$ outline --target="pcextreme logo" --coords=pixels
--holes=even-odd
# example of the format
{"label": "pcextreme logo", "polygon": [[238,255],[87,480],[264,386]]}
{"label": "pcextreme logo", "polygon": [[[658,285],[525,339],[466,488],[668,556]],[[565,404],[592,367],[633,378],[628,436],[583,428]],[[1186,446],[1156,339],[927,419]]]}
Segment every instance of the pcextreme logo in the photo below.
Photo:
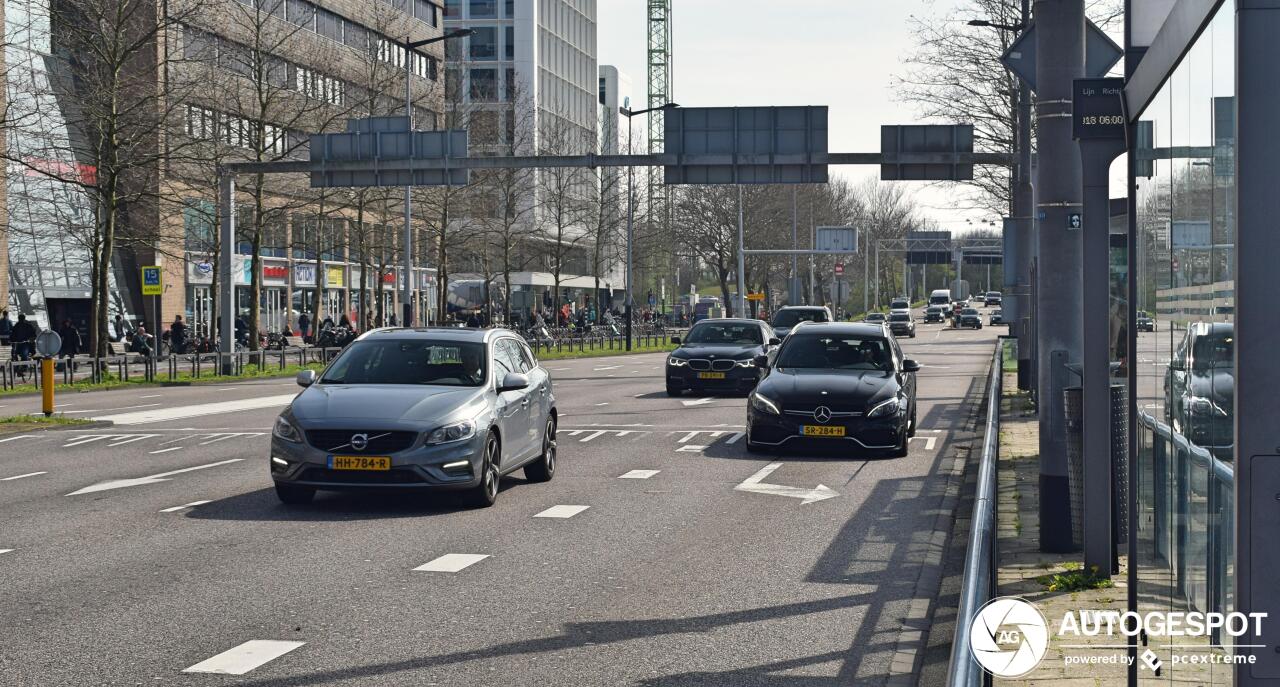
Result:
{"label": "pcextreme logo", "polygon": [[1028,673],[1038,665],[1046,653],[1049,642],[1048,624],[1044,616],[1034,604],[1017,597],[998,597],[985,604],[974,617],[970,624],[969,647],[976,661],[991,674],[1000,677],[1017,677]]}

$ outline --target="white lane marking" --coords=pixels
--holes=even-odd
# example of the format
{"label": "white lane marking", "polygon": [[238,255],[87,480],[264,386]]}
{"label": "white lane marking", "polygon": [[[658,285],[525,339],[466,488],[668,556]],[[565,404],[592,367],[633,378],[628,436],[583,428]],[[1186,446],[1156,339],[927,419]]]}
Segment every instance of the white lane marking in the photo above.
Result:
{"label": "white lane marking", "polygon": [[806,489],[785,485],[767,484],[762,481],[784,464],[776,462],[768,465],[758,471],[738,485],[733,488],[736,490],[757,493],[790,497],[802,499],[801,505],[807,504],[835,497],[838,493],[822,484],[813,489]]}
{"label": "white lane marking", "polygon": [[705,450],[708,446],[700,445],[686,444],[677,449],[677,452],[701,452]]}
{"label": "white lane marking", "polygon": [[570,518],[588,509],[590,506],[580,505],[556,505],[537,514],[533,517],[542,518],[552,518],[565,519]]}
{"label": "white lane marking", "polygon": [[151,451],[150,454],[154,455],[155,454],[159,454],[179,450],[183,448],[182,446],[175,446],[170,448],[160,449],[155,451]]}
{"label": "white lane marking", "polygon": [[732,437],[725,441],[725,445],[730,445],[736,443],[744,437],[744,432],[735,432]]}
{"label": "white lane marking", "polygon": [[416,571],[449,572],[458,572],[490,556],[486,554],[461,554],[454,553],[444,555],[412,570]]}
{"label": "white lane marking", "polygon": [[184,673],[210,673],[236,675],[243,675],[304,645],[304,642],[273,640],[250,640],[183,670]]}
{"label": "white lane marking", "polygon": [[175,512],[189,508],[206,504],[211,502],[211,500],[200,500],[197,501],[178,506],[163,509],[158,512],[163,513],[168,513]]}
{"label": "white lane marking", "polygon": [[646,395],[647,394],[642,393],[641,394],[637,394],[632,397],[634,398],[640,398]]}
{"label": "white lane marking", "polygon": [[606,433],[606,430],[598,430],[594,432],[579,440],[582,444],[590,441]]}
{"label": "white lane marking", "polygon": [[153,394],[151,395],[144,395],[137,398],[142,399],[154,398],[163,396],[163,394]]}
{"label": "white lane marking", "polygon": [[47,474],[47,471],[41,471],[39,472],[35,472],[22,474],[4,478],[0,478],[0,481],[12,481],[21,479],[31,477]]}
{"label": "white lane marking", "polygon": [[64,411],[64,414],[73,414],[97,412],[104,412],[131,409],[160,406],[160,403],[152,403],[148,404],[143,404],[119,407],[115,408],[85,409],[80,410]]}
{"label": "white lane marking", "polygon": [[620,479],[648,479],[654,476],[660,472],[659,470],[641,470],[632,470],[619,476]]}
{"label": "white lane marking", "polygon": [[242,436],[260,436],[264,433],[243,433],[234,432],[230,433],[217,433],[206,435],[214,438],[198,443],[202,446]]}
{"label": "white lane marking", "polygon": [[611,404],[608,402],[604,402],[600,403],[596,403],[595,405],[596,407],[607,406]]}
{"label": "white lane marking", "polygon": [[164,446],[170,444],[181,442],[193,437],[196,435],[190,435],[167,441],[163,442],[157,445]]}
{"label": "white lane marking", "polygon": [[245,459],[236,458],[203,465],[185,468],[140,478],[113,480],[89,486],[66,495],[71,496],[120,488],[151,484],[166,481],[173,475],[239,462]]}
{"label": "white lane marking", "polygon": [[14,551],[14,549],[0,549],[0,554],[8,553]]}
{"label": "white lane marking", "polygon": [[567,434],[570,436],[576,436],[583,433],[586,430],[561,430],[562,432]]}
{"label": "white lane marking", "polygon": [[113,435],[82,435],[71,442],[64,444],[63,448],[73,447],[89,443],[103,439],[112,438]]}
{"label": "white lane marking", "polygon": [[907,441],[921,440],[926,441],[925,450],[934,450],[935,444],[937,437],[929,436],[931,437],[912,437]]}
{"label": "white lane marking", "polygon": [[187,406],[180,406],[97,417],[93,419],[110,421],[118,425],[131,425],[158,422],[217,414],[285,406],[295,398],[296,394],[280,395]]}
{"label": "white lane marking", "polygon": [[109,447],[115,447],[131,443],[145,439],[160,436],[156,434],[143,434],[134,436],[126,435],[114,442],[107,445]]}
{"label": "white lane marking", "polygon": [[686,407],[696,406],[703,405],[711,403],[714,399],[709,397],[707,398],[702,398],[694,400],[682,401],[682,404]]}
{"label": "white lane marking", "polygon": [[694,431],[690,431],[683,437],[678,440],[678,443],[686,443],[702,431],[696,430]]}
{"label": "white lane marking", "polygon": [[613,365],[610,366],[595,367],[593,371],[604,371],[618,369],[623,366],[619,365]]}
{"label": "white lane marking", "polygon": [[20,439],[26,438],[30,438],[35,435],[28,435],[22,434],[24,435],[19,435],[0,439],[0,443],[3,443]]}

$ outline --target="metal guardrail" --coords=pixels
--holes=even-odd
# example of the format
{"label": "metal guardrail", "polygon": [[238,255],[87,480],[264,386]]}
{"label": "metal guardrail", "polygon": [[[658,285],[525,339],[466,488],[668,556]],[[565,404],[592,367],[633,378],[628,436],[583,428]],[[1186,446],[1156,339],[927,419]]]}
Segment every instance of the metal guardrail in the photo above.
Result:
{"label": "metal guardrail", "polygon": [[946,683],[948,687],[969,687],[990,683],[987,674],[977,663],[969,650],[971,620],[982,605],[989,601],[995,588],[996,554],[997,465],[999,456],[1000,411],[1002,392],[1004,336],[997,340],[989,378],[987,410],[983,446],[979,467],[955,631],[951,651]]}

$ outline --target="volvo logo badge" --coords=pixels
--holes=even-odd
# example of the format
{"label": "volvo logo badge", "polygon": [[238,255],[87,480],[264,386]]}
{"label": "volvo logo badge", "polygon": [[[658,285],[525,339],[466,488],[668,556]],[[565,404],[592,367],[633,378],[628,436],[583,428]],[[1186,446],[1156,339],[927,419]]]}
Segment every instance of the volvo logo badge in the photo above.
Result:
{"label": "volvo logo badge", "polygon": [[368,446],[369,440],[367,434],[362,433],[353,435],[350,440],[350,444],[353,449],[357,451],[362,451]]}
{"label": "volvo logo badge", "polygon": [[832,414],[829,408],[825,406],[818,406],[814,412],[814,418],[817,422],[825,424],[831,420]]}

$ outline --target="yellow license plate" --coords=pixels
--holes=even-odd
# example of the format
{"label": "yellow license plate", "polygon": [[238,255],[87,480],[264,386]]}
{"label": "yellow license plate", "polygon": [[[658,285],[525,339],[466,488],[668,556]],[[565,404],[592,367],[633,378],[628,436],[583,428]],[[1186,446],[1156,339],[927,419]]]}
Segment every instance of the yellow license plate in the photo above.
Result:
{"label": "yellow license plate", "polygon": [[802,428],[802,434],[806,436],[833,437],[841,437],[845,436],[845,427],[841,426],[830,426],[804,425]]}
{"label": "yellow license plate", "polygon": [[329,460],[329,468],[336,470],[377,471],[386,471],[391,469],[391,458],[383,456],[331,456]]}
{"label": "yellow license plate", "polygon": [[697,374],[699,379],[725,379],[726,375],[722,372],[701,372]]}

